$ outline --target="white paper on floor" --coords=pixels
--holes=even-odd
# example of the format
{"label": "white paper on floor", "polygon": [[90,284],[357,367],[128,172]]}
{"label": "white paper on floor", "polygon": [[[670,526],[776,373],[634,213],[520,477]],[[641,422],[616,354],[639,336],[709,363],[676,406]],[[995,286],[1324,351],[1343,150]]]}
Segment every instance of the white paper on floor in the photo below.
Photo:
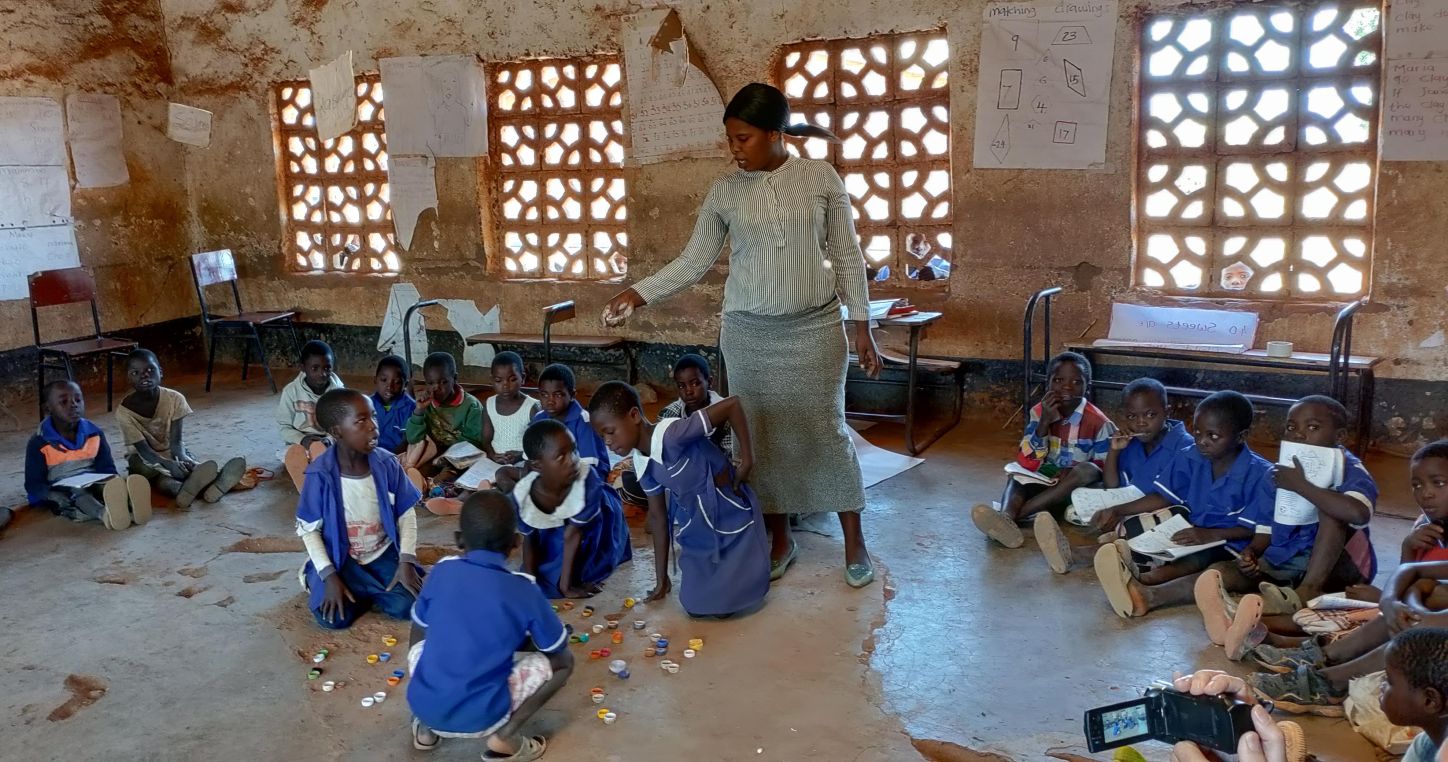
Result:
{"label": "white paper on floor", "polygon": [[873,445],[851,428],[850,432],[860,464],[864,488],[869,488],[923,463],[923,459],[895,453]]}

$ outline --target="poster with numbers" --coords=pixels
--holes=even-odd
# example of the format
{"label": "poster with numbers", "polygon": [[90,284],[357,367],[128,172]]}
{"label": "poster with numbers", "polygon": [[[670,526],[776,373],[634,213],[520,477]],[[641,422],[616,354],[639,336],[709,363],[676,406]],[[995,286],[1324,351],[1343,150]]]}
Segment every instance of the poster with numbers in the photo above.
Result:
{"label": "poster with numbers", "polygon": [[1097,169],[1104,167],[1118,5],[1116,0],[993,2],[985,6],[981,43],[974,148],[975,168]]}

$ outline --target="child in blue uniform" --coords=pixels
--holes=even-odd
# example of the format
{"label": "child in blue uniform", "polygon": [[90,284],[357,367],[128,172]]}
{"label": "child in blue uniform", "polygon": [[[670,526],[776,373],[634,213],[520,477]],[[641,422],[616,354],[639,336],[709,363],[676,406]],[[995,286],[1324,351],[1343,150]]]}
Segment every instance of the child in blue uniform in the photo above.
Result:
{"label": "child in blue uniform", "polygon": [[522,438],[529,471],[510,492],[519,514],[519,531],[525,536],[522,570],[537,578],[538,585],[547,598],[582,598],[595,594],[618,566],[632,559],[629,534],[618,495],[601,482],[590,458],[579,458],[572,435],[562,423],[550,419],[532,423]]}
{"label": "child in blue uniform", "polygon": [[1255,413],[1249,400],[1238,392],[1224,391],[1210,395],[1198,405],[1193,423],[1196,448],[1182,451],[1162,477],[1150,486],[1143,498],[1099,512],[1093,524],[1101,530],[1113,530],[1121,521],[1173,506],[1184,506],[1191,526],[1170,538],[1179,545],[1200,545],[1222,540],[1226,544],[1203,550],[1144,572],[1139,577],[1124,538],[1097,550],[1094,564],[1099,579],[1114,610],[1122,617],[1142,616],[1156,608],[1192,602],[1196,578],[1211,565],[1244,553],[1260,525],[1270,525],[1275,495],[1270,463],[1253,452],[1245,443]]}
{"label": "child in blue uniform", "polygon": [[409,372],[405,360],[397,355],[388,355],[380,360],[377,366],[375,376],[376,391],[371,397],[379,432],[379,448],[395,454],[401,455],[407,449],[406,424],[418,404],[408,391]]}
{"label": "child in blue uniform", "polygon": [[472,494],[460,509],[458,540],[465,555],[441,560],[432,570],[413,608],[407,699],[414,715],[412,726],[414,748],[426,750],[437,746],[439,737],[485,738],[487,748],[482,758],[526,762],[542,757],[547,745],[544,737],[518,737],[518,731],[567,681],[574,667],[566,629],[530,577],[508,569],[508,558],[519,546],[514,509],[503,494],[490,490]]}
{"label": "child in blue uniform", "polygon": [[546,367],[539,376],[538,397],[541,409],[533,418],[534,422],[552,418],[564,424],[573,435],[579,457],[594,459],[593,467],[606,485],[611,468],[608,450],[603,441],[590,424],[590,414],[576,401],[576,379],[571,369],[565,365],[556,363]]}
{"label": "child in blue uniform", "polygon": [[417,529],[414,508],[421,498],[394,455],[378,447],[378,432],[369,398],[351,389],[337,389],[324,393],[316,403],[317,426],[335,443],[308,466],[297,508],[296,532],[302,537],[309,559],[300,570],[303,586],[309,593],[309,605],[319,626],[329,629],[345,629],[370,608],[397,619],[407,618],[421,584],[421,571],[416,558]]}
{"label": "child in blue uniform", "polygon": [[[661,600],[671,589],[667,571],[670,533],[666,523],[671,516],[675,526],[672,535],[679,545],[680,603],[690,616],[731,616],[760,606],[769,588],[769,547],[756,497],[744,483],[752,469],[753,453],[744,413],[738,399],[730,396],[685,418],[650,421],[644,417],[637,391],[618,381],[603,384],[590,401],[591,422],[615,453],[632,455],[640,485],[649,497],[649,518],[654,542],[657,584],[646,600]],[[737,467],[710,439],[717,427],[726,421],[731,425],[740,453]],[[665,503],[663,489],[669,490],[669,504]]]}

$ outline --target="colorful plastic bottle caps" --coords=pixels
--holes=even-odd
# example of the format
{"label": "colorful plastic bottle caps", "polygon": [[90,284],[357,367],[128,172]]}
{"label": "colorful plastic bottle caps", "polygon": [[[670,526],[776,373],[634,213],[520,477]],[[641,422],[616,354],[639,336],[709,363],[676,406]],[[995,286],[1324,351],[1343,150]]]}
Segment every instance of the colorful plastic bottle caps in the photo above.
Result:
{"label": "colorful plastic bottle caps", "polygon": [[658,633],[652,633],[647,636],[651,642],[657,643],[658,640],[664,636]]}
{"label": "colorful plastic bottle caps", "polygon": [[702,638],[694,638],[689,640],[688,644],[689,648],[696,650],[700,650],[704,647],[704,642]]}
{"label": "colorful plastic bottle caps", "polygon": [[312,668],[308,673],[308,679],[312,680],[316,679],[321,676],[322,672],[320,669]]}
{"label": "colorful plastic bottle caps", "polygon": [[652,647],[647,647],[644,652],[645,657],[650,658],[656,656],[656,649]]}
{"label": "colorful plastic bottle caps", "polygon": [[399,680],[405,677],[405,671],[398,669],[400,670],[395,670],[392,674],[392,676],[398,678]]}
{"label": "colorful plastic bottle caps", "polygon": [[646,620],[634,620],[633,625],[634,630],[641,630],[645,629],[646,625]]}
{"label": "colorful plastic bottle caps", "polygon": [[389,676],[386,681],[389,686],[397,686],[401,682],[400,678],[393,676]]}
{"label": "colorful plastic bottle caps", "polygon": [[660,649],[667,648],[670,642],[665,638],[659,637],[655,642],[655,646]]}
{"label": "colorful plastic bottle caps", "polygon": [[369,654],[366,658],[367,664],[377,664],[380,658],[378,654]]}
{"label": "colorful plastic bottle caps", "polygon": [[331,681],[326,681],[321,685],[323,692],[332,692],[336,686],[335,682]]}
{"label": "colorful plastic bottle caps", "polygon": [[371,707],[375,704],[375,699],[370,696],[361,699],[361,704],[364,708]]}
{"label": "colorful plastic bottle caps", "polygon": [[558,605],[555,604],[551,606],[552,610],[556,613],[559,612],[560,608]]}
{"label": "colorful plastic bottle caps", "polygon": [[387,692],[379,691],[373,694],[374,701],[377,703],[381,703],[385,701],[387,697]]}
{"label": "colorful plastic bottle caps", "polygon": [[605,694],[601,693],[592,694],[592,702],[596,704],[601,704],[605,699]]}
{"label": "colorful plastic bottle caps", "polygon": [[683,656],[687,659],[695,658],[697,652],[693,649],[685,649],[683,652]]}
{"label": "colorful plastic bottle caps", "polygon": [[569,635],[569,642],[575,644],[582,642],[578,635]]}
{"label": "colorful plastic bottle caps", "polygon": [[595,624],[591,629],[594,634],[601,634],[605,629],[605,625],[599,624]]}
{"label": "colorful plastic bottle caps", "polygon": [[312,658],[313,663],[320,663],[324,661],[326,657],[325,653],[320,652],[315,654]]}
{"label": "colorful plastic bottle caps", "polygon": [[612,636],[612,642],[615,644],[622,644],[623,640],[623,636],[622,633],[616,632]]}
{"label": "colorful plastic bottle caps", "polygon": [[600,719],[604,719],[605,715],[612,713],[606,708],[601,708],[596,712],[596,716]]}
{"label": "colorful plastic bottle caps", "polygon": [[605,693],[605,689],[600,686],[595,686],[590,689],[590,693],[593,695],[601,695]]}
{"label": "colorful plastic bottle caps", "polygon": [[570,601],[565,601],[561,604],[564,611],[570,611],[574,608],[575,604]]}
{"label": "colorful plastic bottle caps", "polygon": [[624,600],[623,604],[626,609],[634,607],[636,603],[635,599],[630,597]]}
{"label": "colorful plastic bottle caps", "polygon": [[390,636],[386,636],[382,639],[384,645],[388,647],[393,647],[398,643],[397,638]]}
{"label": "colorful plastic bottle caps", "polygon": [[610,630],[614,630],[618,628],[619,624],[618,620],[614,619],[610,619],[607,623],[607,628]]}
{"label": "colorful plastic bottle caps", "polygon": [[625,660],[619,659],[610,662],[609,667],[610,672],[617,674],[626,670],[627,664]]}
{"label": "colorful plastic bottle caps", "polygon": [[595,660],[601,658],[601,652],[598,650],[592,650],[589,654],[589,658]]}
{"label": "colorful plastic bottle caps", "polygon": [[613,712],[609,712],[604,714],[602,718],[603,722],[607,725],[611,725],[615,723],[617,719],[617,714]]}
{"label": "colorful plastic bottle caps", "polygon": [[608,658],[611,654],[611,650],[607,648],[603,648],[599,650],[601,658]]}
{"label": "colorful plastic bottle caps", "polygon": [[580,643],[585,643],[589,642],[590,637],[588,633],[582,633],[578,635]]}
{"label": "colorful plastic bottle caps", "polygon": [[676,663],[670,663],[666,671],[670,674],[676,674],[680,671],[680,666]]}
{"label": "colorful plastic bottle caps", "polygon": [[379,655],[379,661],[384,662],[389,662],[391,658],[391,654],[388,652],[384,652]]}
{"label": "colorful plastic bottle caps", "polygon": [[620,679],[628,679],[631,673],[626,669],[616,675]]}

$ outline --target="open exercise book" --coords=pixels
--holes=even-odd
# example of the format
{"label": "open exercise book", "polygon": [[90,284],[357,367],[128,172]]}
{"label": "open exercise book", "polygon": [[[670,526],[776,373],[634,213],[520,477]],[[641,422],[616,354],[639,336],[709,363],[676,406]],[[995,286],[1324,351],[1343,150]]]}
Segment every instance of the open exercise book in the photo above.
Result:
{"label": "open exercise book", "polygon": [[1081,526],[1088,526],[1096,514],[1103,510],[1125,504],[1144,497],[1144,493],[1139,488],[1132,486],[1108,489],[1080,488],[1072,491],[1071,503],[1066,510],[1065,517],[1069,522]]}
{"label": "open exercise book", "polygon": [[1014,461],[1005,465],[1003,470],[1017,482],[1023,484],[1036,484],[1046,486],[1057,484],[1057,478],[1048,477],[1028,469]]}
{"label": "open exercise book", "polygon": [[79,489],[86,487],[99,482],[114,478],[116,474],[106,474],[90,472],[86,472],[56,481],[53,486],[66,488]]}
{"label": "open exercise book", "polygon": [[1166,561],[1174,561],[1195,553],[1226,544],[1223,540],[1197,545],[1182,545],[1171,540],[1172,536],[1181,531],[1192,528],[1189,522],[1180,515],[1174,515],[1149,531],[1128,540],[1128,544],[1133,551]]}
{"label": "open exercise book", "polygon": [[484,453],[474,445],[466,441],[459,441],[450,447],[437,459],[450,464],[453,468],[465,469],[484,457]]}
{"label": "open exercise book", "polygon": [[454,482],[457,487],[472,491],[480,490],[482,481],[495,483],[497,471],[503,466],[488,458],[482,457],[477,460],[462,474]]}
{"label": "open exercise book", "polygon": [[[1336,447],[1322,447],[1284,441],[1280,445],[1278,465],[1292,465],[1295,457],[1309,482],[1318,487],[1331,488],[1343,482],[1345,467],[1343,451]],[[1319,521],[1317,509],[1304,497],[1288,490],[1278,489],[1275,494],[1274,523],[1297,526],[1315,524]]]}

